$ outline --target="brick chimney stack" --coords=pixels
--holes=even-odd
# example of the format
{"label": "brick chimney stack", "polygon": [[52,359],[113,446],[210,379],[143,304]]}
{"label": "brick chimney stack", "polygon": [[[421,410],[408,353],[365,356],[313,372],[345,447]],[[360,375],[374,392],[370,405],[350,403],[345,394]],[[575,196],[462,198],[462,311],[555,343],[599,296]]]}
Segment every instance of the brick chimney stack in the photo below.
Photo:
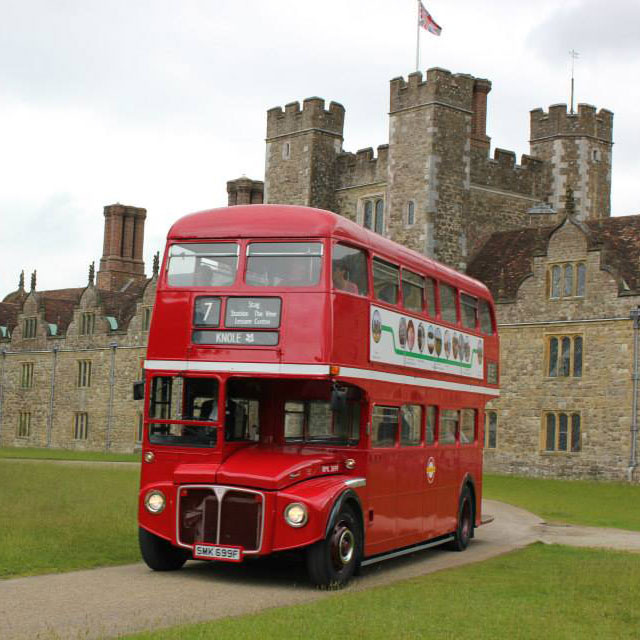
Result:
{"label": "brick chimney stack", "polygon": [[472,106],[473,113],[472,118],[471,145],[477,148],[485,150],[488,156],[490,148],[490,138],[486,135],[487,96],[491,89],[491,81],[484,79],[476,79],[473,87]]}
{"label": "brick chimney stack", "polygon": [[118,204],[103,207],[105,220],[103,254],[100,263],[100,268],[97,275],[97,288],[115,291],[119,291],[133,280],[138,281],[146,279],[144,271],[143,251],[144,237],[144,225],[146,217],[146,209]]}

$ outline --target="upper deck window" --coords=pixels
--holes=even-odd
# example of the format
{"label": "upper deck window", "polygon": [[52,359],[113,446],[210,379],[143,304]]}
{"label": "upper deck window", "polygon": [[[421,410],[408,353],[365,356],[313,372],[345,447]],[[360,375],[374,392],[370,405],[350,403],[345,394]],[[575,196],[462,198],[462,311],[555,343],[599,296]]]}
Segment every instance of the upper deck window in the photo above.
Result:
{"label": "upper deck window", "polygon": [[478,299],[463,293],[461,295],[461,301],[462,323],[465,328],[475,329],[477,325],[478,309]]}
{"label": "upper deck window", "polygon": [[167,281],[170,286],[182,287],[201,286],[230,286],[235,280],[238,261],[239,248],[237,244],[231,243],[211,243],[207,244],[180,244],[172,245],[170,249]]}
{"label": "upper deck window", "polygon": [[436,316],[437,311],[436,306],[436,287],[435,280],[431,278],[427,277],[426,280],[426,297],[427,313],[432,316]]}
{"label": "upper deck window", "polygon": [[359,249],[340,244],[336,244],[333,249],[332,266],[332,279],[334,288],[343,291],[360,295],[366,295],[368,291],[367,261],[365,252]]}
{"label": "upper deck window", "polygon": [[402,270],[402,277],[403,305],[406,309],[417,312],[422,311],[423,305],[425,284],[423,277],[406,270]]}
{"label": "upper deck window", "polygon": [[440,297],[441,315],[443,320],[450,323],[455,324],[457,323],[457,305],[456,303],[457,293],[455,289],[449,285],[441,283],[439,288],[440,290]]}
{"label": "upper deck window", "polygon": [[481,299],[479,308],[480,322],[480,327],[482,332],[488,335],[493,335],[494,331],[490,308],[489,303],[485,300]]}
{"label": "upper deck window", "polygon": [[319,242],[275,242],[271,243],[250,243],[247,248],[246,284],[254,286],[279,287],[307,287],[317,285],[320,279],[323,251],[323,245]]}
{"label": "upper deck window", "polygon": [[398,301],[399,284],[398,286],[400,267],[382,261],[378,259],[373,259],[373,276],[375,297],[379,300],[395,305]]}

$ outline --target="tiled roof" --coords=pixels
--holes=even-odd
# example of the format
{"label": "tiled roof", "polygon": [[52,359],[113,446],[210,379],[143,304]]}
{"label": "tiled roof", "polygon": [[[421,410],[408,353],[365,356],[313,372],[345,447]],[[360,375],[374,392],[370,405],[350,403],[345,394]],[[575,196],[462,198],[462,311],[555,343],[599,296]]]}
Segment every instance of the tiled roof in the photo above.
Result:
{"label": "tiled roof", "polygon": [[[514,300],[521,282],[532,273],[533,256],[546,255],[550,237],[564,223],[564,219],[560,225],[537,228],[525,228],[493,234],[469,264],[467,273],[483,282],[488,286],[496,300]],[[581,223],[573,221],[586,234],[588,250],[601,250],[601,265],[608,268],[617,279],[620,291],[627,290],[633,293],[640,293],[640,215],[614,217]]]}
{"label": "tiled roof", "polygon": [[7,327],[11,330],[14,328],[17,323],[17,317],[21,307],[20,305],[8,302],[0,302],[0,326]]}
{"label": "tiled roof", "polygon": [[487,285],[496,300],[514,299],[521,282],[531,273],[533,255],[545,255],[550,235],[556,227],[542,227],[540,228],[525,228],[492,234],[485,244],[468,265],[467,273]]}
{"label": "tiled roof", "polygon": [[[41,291],[36,292],[39,305],[44,312],[45,322],[57,325],[57,335],[64,334],[73,319],[73,315],[86,288],[69,288],[64,289]],[[136,305],[140,300],[150,279],[139,282],[134,282],[124,291],[97,290],[98,296],[98,305],[102,307],[104,316],[112,316],[116,318],[119,329],[125,329],[136,311]],[[16,325],[18,314],[22,313],[23,304],[29,293],[22,290],[18,290],[5,297],[4,301],[0,303],[0,326],[6,326],[11,329]]]}

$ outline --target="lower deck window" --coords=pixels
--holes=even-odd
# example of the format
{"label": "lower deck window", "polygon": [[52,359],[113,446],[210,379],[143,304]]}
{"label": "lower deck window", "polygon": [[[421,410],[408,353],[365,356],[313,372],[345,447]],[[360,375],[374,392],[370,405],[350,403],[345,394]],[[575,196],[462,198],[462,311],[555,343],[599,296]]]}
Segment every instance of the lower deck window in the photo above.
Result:
{"label": "lower deck window", "polygon": [[360,407],[359,402],[347,399],[343,406],[332,409],[330,402],[317,400],[293,400],[285,402],[284,411],[284,435],[286,441],[297,441],[333,444],[355,444],[359,441]]}
{"label": "lower deck window", "polygon": [[395,407],[375,406],[373,410],[371,430],[372,430],[372,446],[377,447],[395,447],[398,425],[399,408]]}
{"label": "lower deck window", "polygon": [[422,407],[419,405],[404,405],[401,410],[401,435],[400,444],[403,446],[420,446],[421,440]]}
{"label": "lower deck window", "polygon": [[457,434],[459,427],[459,413],[457,410],[443,409],[440,413],[439,437],[438,438],[439,444],[455,444]]}
{"label": "lower deck window", "polygon": [[460,436],[460,444],[472,444],[475,440],[476,412],[474,409],[461,409]]}

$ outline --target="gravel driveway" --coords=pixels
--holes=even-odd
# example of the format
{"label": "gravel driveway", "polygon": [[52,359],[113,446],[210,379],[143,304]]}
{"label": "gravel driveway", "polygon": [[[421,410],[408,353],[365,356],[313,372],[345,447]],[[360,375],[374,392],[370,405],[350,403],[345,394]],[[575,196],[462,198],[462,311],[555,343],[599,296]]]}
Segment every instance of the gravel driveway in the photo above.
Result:
{"label": "gravel driveway", "polygon": [[[302,564],[282,558],[277,562],[268,560],[241,564],[188,562],[183,570],[172,573],[155,573],[140,564],[6,580],[0,582],[0,637],[4,640],[44,638],[98,638],[113,637],[124,633],[256,612],[267,608],[315,601],[328,595],[309,586]],[[550,526],[524,510],[498,502],[485,500],[482,513],[494,515],[496,520],[477,529],[475,538],[463,554],[433,549],[367,567],[347,589],[355,591],[466,564],[480,561],[538,541],[626,549],[640,551],[640,533],[583,527]]]}

